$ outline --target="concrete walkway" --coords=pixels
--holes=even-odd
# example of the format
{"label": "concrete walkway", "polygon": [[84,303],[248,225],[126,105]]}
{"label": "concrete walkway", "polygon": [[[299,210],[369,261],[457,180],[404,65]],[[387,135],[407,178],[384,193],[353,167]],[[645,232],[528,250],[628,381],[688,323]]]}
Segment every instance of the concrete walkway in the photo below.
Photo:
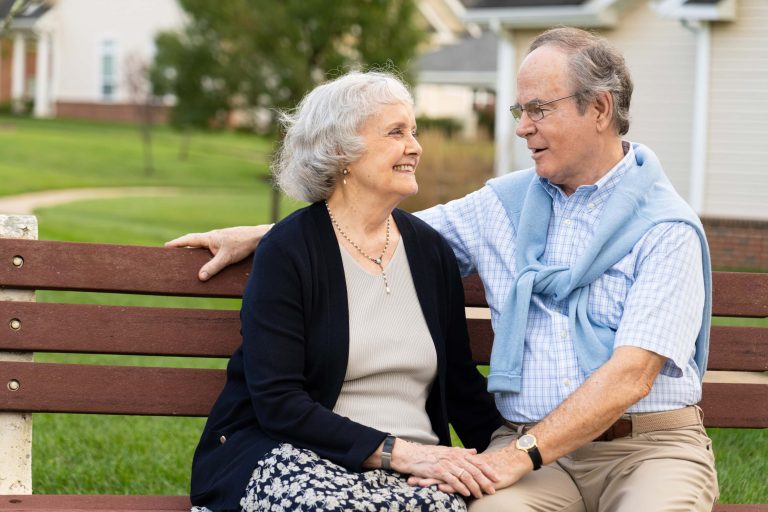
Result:
{"label": "concrete walkway", "polygon": [[0,214],[32,214],[35,209],[83,200],[94,199],[128,197],[170,197],[180,195],[179,189],[168,187],[122,187],[120,188],[93,188],[53,190],[28,193],[12,196],[0,197]]}

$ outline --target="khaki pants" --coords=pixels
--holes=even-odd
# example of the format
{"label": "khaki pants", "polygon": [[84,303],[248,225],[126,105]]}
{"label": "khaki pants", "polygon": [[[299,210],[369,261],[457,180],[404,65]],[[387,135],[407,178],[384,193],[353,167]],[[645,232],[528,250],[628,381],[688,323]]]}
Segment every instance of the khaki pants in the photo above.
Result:
{"label": "khaki pants", "polygon": [[[656,431],[633,435],[608,442],[592,442],[551,464],[529,474],[512,486],[470,503],[469,512],[558,512],[671,512],[710,511],[719,495],[711,441],[701,424],[671,430]],[[518,435],[515,430],[505,426],[495,432],[488,451],[500,450],[514,441]]]}

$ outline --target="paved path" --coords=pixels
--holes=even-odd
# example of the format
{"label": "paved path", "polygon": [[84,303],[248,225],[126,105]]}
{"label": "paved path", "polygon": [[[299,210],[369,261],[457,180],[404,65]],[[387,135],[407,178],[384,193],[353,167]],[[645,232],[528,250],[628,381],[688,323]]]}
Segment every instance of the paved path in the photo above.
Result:
{"label": "paved path", "polygon": [[92,188],[53,190],[28,193],[12,196],[0,197],[0,214],[32,214],[35,209],[88,199],[93,199],[127,197],[166,197],[179,195],[179,189],[168,187],[124,187],[120,188]]}

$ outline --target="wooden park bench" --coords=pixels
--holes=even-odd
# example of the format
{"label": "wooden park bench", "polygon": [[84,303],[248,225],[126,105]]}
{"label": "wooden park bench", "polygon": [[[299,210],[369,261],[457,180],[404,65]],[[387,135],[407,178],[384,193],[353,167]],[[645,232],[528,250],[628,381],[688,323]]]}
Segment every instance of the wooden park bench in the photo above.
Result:
{"label": "wooden park bench", "polygon": [[[0,228],[8,238],[0,240],[0,510],[189,510],[188,496],[31,495],[31,412],[205,417],[224,383],[224,370],[40,363],[32,362],[32,352],[86,353],[227,358],[240,342],[238,311],[110,306],[34,302],[34,290],[68,290],[180,296],[240,297],[250,269],[250,260],[229,268],[206,284],[198,281],[195,273],[208,257],[207,251],[30,240],[37,233],[34,216],[0,217]],[[708,427],[768,428],[768,385],[762,372],[768,371],[768,328],[746,327],[713,327],[709,369],[747,375],[753,382],[725,382],[707,378],[702,405]],[[714,311],[717,316],[768,317],[768,274],[717,272],[714,278]],[[488,364],[493,333],[488,318],[473,318],[469,324],[477,364]],[[466,279],[466,306],[487,309],[482,286],[478,279]],[[717,505],[716,511],[768,511],[768,505]],[[753,476],[766,482],[764,473]],[[111,457],[109,452],[96,457]]]}

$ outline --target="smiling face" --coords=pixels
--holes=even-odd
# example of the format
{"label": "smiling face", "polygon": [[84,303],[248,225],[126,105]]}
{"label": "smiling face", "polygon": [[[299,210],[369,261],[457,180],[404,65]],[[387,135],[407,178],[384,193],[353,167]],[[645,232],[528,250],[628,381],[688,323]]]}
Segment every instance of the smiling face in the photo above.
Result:
{"label": "smiling face", "polygon": [[[516,134],[525,139],[535,164],[537,174],[562,187],[567,194],[573,193],[578,186],[594,183],[616,163],[614,152],[607,151],[610,143],[616,143],[616,138],[605,131],[605,106],[595,101],[588,103],[585,113],[579,113],[576,98],[568,98],[543,106],[544,118],[534,123],[525,112],[517,123]],[[569,79],[568,57],[562,50],[550,45],[545,45],[531,52],[522,63],[518,76],[517,87],[517,102],[521,105],[534,101],[544,103],[576,93]]]}
{"label": "smiling face", "polygon": [[347,166],[350,172],[349,184],[359,191],[388,203],[396,204],[406,197],[417,193],[418,189],[415,173],[422,151],[421,146],[415,137],[416,131],[416,123],[413,110],[409,105],[398,103],[384,105],[366,121],[359,131],[365,146],[364,152],[358,159]]}

